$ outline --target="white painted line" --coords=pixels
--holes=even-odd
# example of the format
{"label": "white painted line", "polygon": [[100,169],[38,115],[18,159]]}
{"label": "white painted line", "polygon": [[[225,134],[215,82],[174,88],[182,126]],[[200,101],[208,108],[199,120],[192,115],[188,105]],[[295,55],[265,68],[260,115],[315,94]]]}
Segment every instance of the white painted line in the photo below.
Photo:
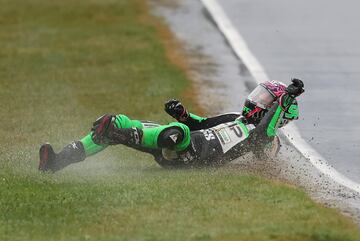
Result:
{"label": "white painted line", "polygon": [[[237,56],[237,57],[241,59],[257,83],[260,83],[270,79],[262,66],[250,50],[245,41],[227,16],[223,9],[219,4],[217,0],[201,0],[203,4],[211,15],[220,30],[225,37]],[[283,132],[288,139],[301,154],[311,162],[313,166],[336,182],[356,192],[360,193],[360,184],[353,181],[341,174],[328,164],[325,158],[323,157],[302,138],[298,128],[292,123],[282,129]]]}

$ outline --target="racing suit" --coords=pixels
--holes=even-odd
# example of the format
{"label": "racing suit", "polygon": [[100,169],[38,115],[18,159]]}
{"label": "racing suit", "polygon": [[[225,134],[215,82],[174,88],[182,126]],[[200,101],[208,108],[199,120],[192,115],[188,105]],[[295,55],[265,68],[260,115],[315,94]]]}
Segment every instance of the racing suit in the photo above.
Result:
{"label": "racing suit", "polygon": [[[216,165],[226,163],[239,157],[247,152],[262,148],[273,140],[276,135],[276,131],[284,115],[294,101],[290,96],[286,96],[289,100],[285,103],[280,104],[276,102],[256,127],[251,124],[247,124],[237,113],[223,115],[207,119],[198,117],[189,118],[185,123],[174,122],[169,124],[150,128],[113,128],[104,143],[117,144],[122,144],[154,155],[155,159],[161,166],[168,167],[190,167],[197,166]],[[99,142],[96,136],[92,135],[92,140]]]}
{"label": "racing suit", "polygon": [[44,144],[40,149],[40,160],[39,169],[44,171],[48,170],[57,171],[69,165],[80,161],[103,150],[109,145],[122,144],[143,152],[153,155],[158,164],[164,167],[187,167],[222,164],[237,158],[250,151],[255,153],[264,149],[276,136],[276,130],[284,119],[283,117],[293,105],[295,98],[289,98],[288,104],[275,104],[256,126],[250,124],[238,113],[231,113],[208,118],[203,118],[190,113],[187,119],[165,125],[161,125],[147,121],[132,120],[126,116],[121,114],[115,116],[105,115],[95,121],[91,132],[79,141],[75,141],[64,147],[62,151],[56,154],[50,144]]}

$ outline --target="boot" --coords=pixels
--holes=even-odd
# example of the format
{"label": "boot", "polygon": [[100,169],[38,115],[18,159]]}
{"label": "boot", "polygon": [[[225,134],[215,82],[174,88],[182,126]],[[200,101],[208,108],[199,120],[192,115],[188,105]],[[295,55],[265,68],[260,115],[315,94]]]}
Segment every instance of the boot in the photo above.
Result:
{"label": "boot", "polygon": [[48,171],[55,172],[60,170],[73,163],[83,161],[86,157],[83,145],[80,141],[74,141],[63,148],[57,155],[52,148],[51,144],[47,143],[43,144],[40,148],[39,152],[40,160],[38,169],[41,171]]}

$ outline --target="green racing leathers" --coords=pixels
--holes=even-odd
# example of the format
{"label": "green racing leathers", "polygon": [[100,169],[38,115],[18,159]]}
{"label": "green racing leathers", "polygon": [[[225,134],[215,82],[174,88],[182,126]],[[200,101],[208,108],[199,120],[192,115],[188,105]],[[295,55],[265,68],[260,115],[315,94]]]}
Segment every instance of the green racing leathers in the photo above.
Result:
{"label": "green racing leathers", "polygon": [[[269,143],[275,138],[277,129],[285,113],[294,101],[294,99],[288,95],[284,95],[282,105],[276,102],[256,127],[254,125],[244,123],[242,118],[230,119],[224,123],[215,125],[205,129],[196,130],[192,131],[188,126],[182,123],[176,122],[151,128],[110,128],[102,126],[96,126],[92,137],[95,142],[99,142],[115,144],[123,144],[137,149],[144,148],[149,151],[143,150],[154,155],[157,160],[161,159],[161,165],[166,166],[199,166],[225,163],[239,157],[247,152],[262,148]],[[112,122],[111,118],[107,117],[106,126],[109,126],[108,122]],[[151,150],[158,150],[155,155]],[[108,139],[100,139],[105,135]],[[200,122],[205,120],[203,118]]]}
{"label": "green racing leathers", "polygon": [[247,124],[239,114],[234,113],[208,118],[204,118],[191,114],[186,123],[174,122],[164,125],[160,125],[146,121],[133,120],[122,114],[114,116],[110,115],[104,115],[95,122],[92,131],[83,138],[68,145],[60,153],[55,154],[49,144],[43,145],[40,150],[40,170],[46,170],[57,171],[72,163],[80,161],[103,150],[109,145],[122,144],[153,155],[158,163],[164,167],[177,167],[200,166],[225,163],[237,158],[247,152],[261,149],[273,140],[282,118],[294,101],[290,96],[284,96],[291,100],[281,102],[282,106],[276,102],[257,126]]}
{"label": "green racing leathers", "polygon": [[[132,120],[128,117],[126,115],[120,114],[116,115],[115,119],[114,124],[117,128],[131,128],[133,127],[141,129],[146,128],[154,127],[159,125],[152,122],[146,121]],[[90,133],[81,139],[80,142],[82,143],[85,153],[87,157],[95,154],[105,149],[108,145],[109,144],[97,144],[93,141],[92,136],[92,132],[90,132]]]}

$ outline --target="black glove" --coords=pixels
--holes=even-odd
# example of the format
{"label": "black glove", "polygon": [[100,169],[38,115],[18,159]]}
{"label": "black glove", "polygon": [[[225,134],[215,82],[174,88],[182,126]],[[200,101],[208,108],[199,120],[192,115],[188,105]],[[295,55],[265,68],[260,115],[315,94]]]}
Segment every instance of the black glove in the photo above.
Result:
{"label": "black glove", "polygon": [[189,116],[188,112],[182,104],[181,102],[175,99],[172,99],[165,102],[165,111],[171,116],[179,121],[185,121],[188,117]]}
{"label": "black glove", "polygon": [[92,140],[97,144],[109,144],[108,134],[115,128],[114,123],[116,118],[115,115],[105,114],[97,119],[93,124],[93,126],[91,130],[92,132]]}
{"label": "black glove", "polygon": [[286,92],[292,97],[294,98],[300,95],[305,91],[304,88],[304,84],[302,80],[298,79],[292,79],[292,84],[291,84],[286,88]]}

